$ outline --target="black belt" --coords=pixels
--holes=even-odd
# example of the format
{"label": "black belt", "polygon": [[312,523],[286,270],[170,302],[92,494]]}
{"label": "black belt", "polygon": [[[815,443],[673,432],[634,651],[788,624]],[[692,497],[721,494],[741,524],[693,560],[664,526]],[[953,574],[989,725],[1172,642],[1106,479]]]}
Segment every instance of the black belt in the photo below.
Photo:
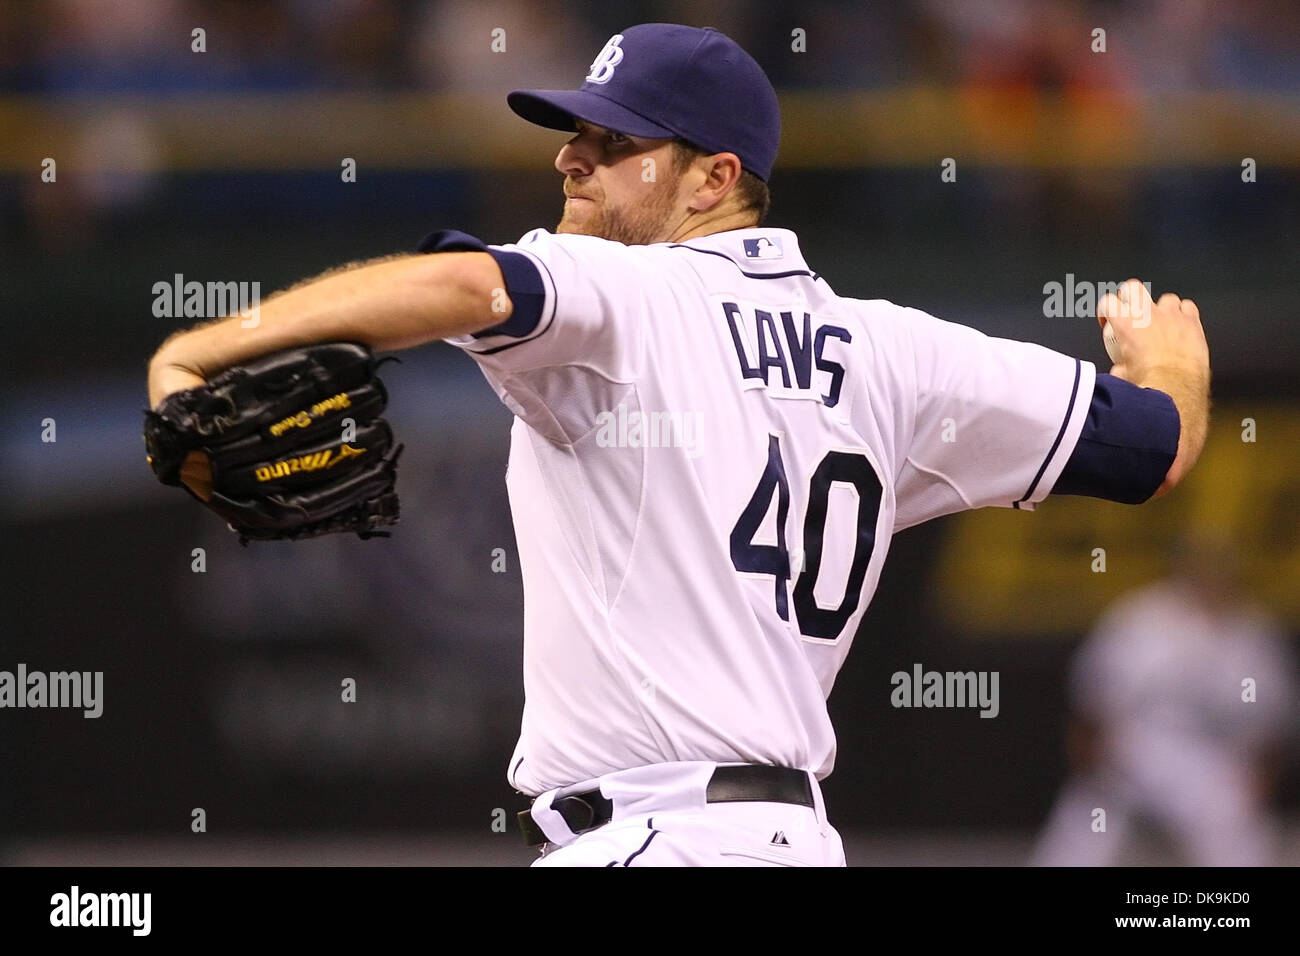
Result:
{"label": "black belt", "polygon": [[[792,804],[811,808],[815,806],[811,784],[807,772],[790,768],[765,765],[742,765],[738,766],[720,766],[715,769],[706,789],[706,801],[710,803],[741,802],[772,802]],[[554,799],[552,806],[574,833],[584,832],[611,822],[614,804],[597,789]],[[526,845],[539,846],[548,842],[548,838],[532,817],[530,809],[517,814]]]}

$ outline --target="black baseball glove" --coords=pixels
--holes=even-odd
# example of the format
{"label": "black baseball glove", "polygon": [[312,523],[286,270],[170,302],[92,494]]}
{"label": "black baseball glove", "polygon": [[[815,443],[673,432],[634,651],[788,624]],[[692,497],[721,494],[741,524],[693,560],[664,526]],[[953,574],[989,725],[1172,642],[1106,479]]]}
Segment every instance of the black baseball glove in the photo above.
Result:
{"label": "black baseball glove", "polygon": [[363,538],[388,534],[377,529],[397,523],[400,505],[395,489],[396,463],[403,446],[394,444],[391,428],[381,416],[388,394],[375,373],[378,363],[368,347],[353,343],[331,343],[283,351],[225,371],[206,384],[172,394],[146,416],[144,432],[149,464],[162,483],[181,486],[225,520],[244,545],[250,540],[298,539],[337,532],[354,532]]}

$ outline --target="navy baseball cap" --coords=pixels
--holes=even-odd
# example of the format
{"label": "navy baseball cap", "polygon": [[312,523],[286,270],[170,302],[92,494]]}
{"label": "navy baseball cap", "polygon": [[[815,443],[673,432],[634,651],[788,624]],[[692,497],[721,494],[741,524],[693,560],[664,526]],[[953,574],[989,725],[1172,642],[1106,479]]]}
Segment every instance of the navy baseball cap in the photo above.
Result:
{"label": "navy baseball cap", "polygon": [[636,25],[610,38],[591,65],[588,75],[578,90],[516,90],[507,96],[508,105],[525,120],[551,129],[576,131],[575,118],[627,135],[652,138],[681,138],[708,151],[736,153],[743,167],[765,181],[770,177],[780,138],[779,104],[772,84],[758,63],[733,40],[712,28],[697,28],[663,22]]}

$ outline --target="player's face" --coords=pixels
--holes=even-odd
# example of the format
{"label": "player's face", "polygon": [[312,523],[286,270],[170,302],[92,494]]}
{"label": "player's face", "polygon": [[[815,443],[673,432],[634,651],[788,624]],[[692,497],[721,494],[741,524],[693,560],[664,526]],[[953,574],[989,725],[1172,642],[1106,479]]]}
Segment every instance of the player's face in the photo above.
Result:
{"label": "player's face", "polygon": [[688,215],[684,201],[679,201],[680,178],[674,167],[672,140],[632,137],[577,120],[578,134],[561,149],[554,165],[564,176],[565,208],[555,232],[596,236],[632,245],[667,241],[675,227]]}

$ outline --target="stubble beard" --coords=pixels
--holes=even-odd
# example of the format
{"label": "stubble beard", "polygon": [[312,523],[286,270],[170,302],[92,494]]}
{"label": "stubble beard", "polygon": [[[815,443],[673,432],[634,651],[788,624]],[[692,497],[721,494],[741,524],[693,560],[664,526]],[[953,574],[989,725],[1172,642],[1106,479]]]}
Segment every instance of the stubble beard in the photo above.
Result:
{"label": "stubble beard", "polygon": [[580,220],[571,215],[567,205],[555,232],[594,236],[630,245],[640,245],[666,241],[668,225],[673,215],[676,190],[676,182],[657,182],[641,202],[615,209],[601,204]]}

